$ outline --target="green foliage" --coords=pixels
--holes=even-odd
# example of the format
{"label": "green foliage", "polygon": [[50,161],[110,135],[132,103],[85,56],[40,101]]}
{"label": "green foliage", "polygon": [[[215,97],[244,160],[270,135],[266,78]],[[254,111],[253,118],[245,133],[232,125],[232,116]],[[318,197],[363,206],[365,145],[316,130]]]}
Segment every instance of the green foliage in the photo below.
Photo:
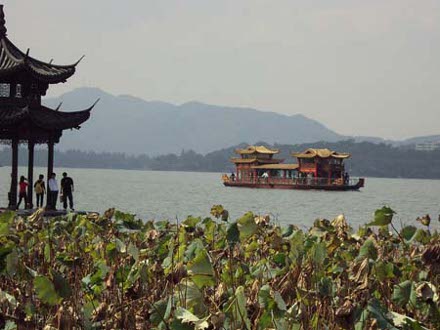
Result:
{"label": "green foliage", "polygon": [[358,258],[361,259],[367,258],[371,259],[376,260],[378,256],[378,252],[376,247],[375,245],[375,241],[372,239],[367,239],[361,247],[360,249]]}
{"label": "green foliage", "polygon": [[383,206],[382,208],[375,211],[374,216],[374,220],[367,225],[372,226],[386,226],[390,224],[392,222],[393,216],[396,212],[391,209],[391,208],[387,206]]}
{"label": "green foliage", "polygon": [[415,233],[416,233],[417,229],[415,226],[407,226],[403,228],[402,228],[400,232],[400,234],[405,240],[409,241],[413,238]]}
{"label": "green foliage", "polygon": [[37,276],[34,280],[34,285],[36,293],[38,297],[42,302],[51,306],[56,305],[61,301],[59,300],[61,300],[56,291],[54,285],[47,277],[43,276]]}
{"label": "green foliage", "polygon": [[190,261],[189,261],[187,265],[188,273],[191,277],[192,281],[200,288],[207,286],[211,286],[215,284],[213,276],[214,274],[213,268],[206,250],[201,249],[196,252],[195,257]]}
{"label": "green foliage", "polygon": [[354,235],[343,215],[333,220],[317,219],[310,231],[302,231],[292,225],[282,228],[248,212],[236,221],[223,222],[228,213],[220,204],[212,208],[214,218],[189,217],[179,224],[170,221],[142,222],[133,215],[111,210],[102,217],[94,215],[44,219],[24,219],[9,213],[1,215],[0,252],[0,315],[9,315],[5,324],[10,327],[49,329],[55,320],[81,328],[94,329],[106,328],[183,330],[190,329],[362,329],[429,329],[440,328],[439,270],[437,260],[440,249],[440,234],[409,226],[390,234],[388,230],[394,211],[386,207],[376,211],[374,222],[382,229],[363,227]]}
{"label": "green foliage", "polygon": [[407,305],[407,304],[411,304],[414,308],[416,305],[416,294],[413,281],[408,280],[401,283],[395,285],[392,297],[393,301],[395,301],[399,306],[403,307]]}
{"label": "green foliage", "polygon": [[240,240],[243,241],[249,238],[256,233],[258,227],[254,219],[254,214],[253,216],[252,212],[248,212],[242,217],[237,220],[237,225],[239,232]]}

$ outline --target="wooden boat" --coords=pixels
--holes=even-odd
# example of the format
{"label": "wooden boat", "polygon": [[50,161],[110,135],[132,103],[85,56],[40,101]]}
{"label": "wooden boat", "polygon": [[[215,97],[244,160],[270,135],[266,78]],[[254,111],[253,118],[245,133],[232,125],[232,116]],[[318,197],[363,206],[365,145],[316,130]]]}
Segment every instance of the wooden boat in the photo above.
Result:
{"label": "wooden boat", "polygon": [[327,149],[308,149],[301,153],[293,153],[292,155],[297,158],[298,164],[286,164],[283,159],[272,158],[276,154],[280,152],[277,150],[269,149],[263,146],[250,146],[245,149],[237,149],[236,153],[242,157],[231,158],[231,160],[236,166],[236,171],[229,176],[225,174],[222,176],[223,184],[228,187],[264,188],[269,189],[286,189],[344,191],[351,190],[358,190],[364,186],[365,182],[364,178],[353,179],[349,177],[348,173],[345,171],[344,160],[351,156],[347,153],[340,153]]}

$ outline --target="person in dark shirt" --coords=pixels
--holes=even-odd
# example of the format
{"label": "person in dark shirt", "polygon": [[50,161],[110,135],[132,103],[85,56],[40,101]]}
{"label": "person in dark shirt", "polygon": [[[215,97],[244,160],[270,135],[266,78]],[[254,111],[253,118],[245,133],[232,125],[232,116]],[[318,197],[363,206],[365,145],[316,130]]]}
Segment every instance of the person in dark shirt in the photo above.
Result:
{"label": "person in dark shirt", "polygon": [[74,211],[73,204],[73,197],[72,193],[74,192],[74,183],[72,179],[73,178],[68,177],[66,172],[65,171],[62,175],[63,177],[61,181],[61,193],[63,197],[63,206],[65,211],[67,208],[67,198],[69,201],[69,205],[71,210]]}

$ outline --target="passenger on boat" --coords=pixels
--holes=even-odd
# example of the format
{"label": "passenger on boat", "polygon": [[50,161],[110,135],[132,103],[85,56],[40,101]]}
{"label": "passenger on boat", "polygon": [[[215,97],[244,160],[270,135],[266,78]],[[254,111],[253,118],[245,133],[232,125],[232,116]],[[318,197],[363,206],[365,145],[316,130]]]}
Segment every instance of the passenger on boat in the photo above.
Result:
{"label": "passenger on boat", "polygon": [[235,181],[235,173],[232,172],[230,176],[231,181]]}
{"label": "passenger on boat", "polygon": [[346,171],[343,176],[345,186],[346,184],[347,186],[349,182],[349,178],[350,178],[348,173]]}
{"label": "passenger on boat", "polygon": [[267,172],[264,172],[261,177],[262,178],[267,179],[269,176]]}

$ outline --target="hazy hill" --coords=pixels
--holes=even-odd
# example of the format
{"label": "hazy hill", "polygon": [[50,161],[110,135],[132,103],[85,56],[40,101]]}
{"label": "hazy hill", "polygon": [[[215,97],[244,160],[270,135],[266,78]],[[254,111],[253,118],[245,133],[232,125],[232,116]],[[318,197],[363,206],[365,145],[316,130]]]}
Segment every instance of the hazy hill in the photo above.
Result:
{"label": "hazy hill", "polygon": [[387,140],[379,137],[363,136],[356,136],[352,138],[356,142],[361,142],[382,143],[389,144],[395,146],[413,146],[416,144],[421,143],[440,142],[440,135],[430,135],[428,136],[422,136],[414,137],[402,140]]}
{"label": "hazy hill", "polygon": [[427,136],[422,136],[410,138],[402,141],[401,142],[402,145],[412,145],[420,143],[427,143],[436,142],[440,142],[440,135],[431,135]]}
{"label": "hazy hill", "polygon": [[101,99],[93,112],[90,120],[84,124],[80,132],[65,132],[58,148],[63,150],[70,149],[90,150],[100,152],[104,151],[156,155],[170,153],[180,153],[182,149],[205,153],[245,142],[252,143],[263,141],[270,143],[303,143],[319,141],[336,141],[344,138],[318,122],[299,114],[290,116],[247,108],[231,107],[209,105],[197,102],[191,102],[180,105],[175,105],[163,102],[152,102],[129,96],[114,96],[96,88],[80,88],[53,99],[48,99],[44,102],[51,106],[56,106],[63,101],[61,109],[65,111],[71,111],[87,107],[97,99]]}

